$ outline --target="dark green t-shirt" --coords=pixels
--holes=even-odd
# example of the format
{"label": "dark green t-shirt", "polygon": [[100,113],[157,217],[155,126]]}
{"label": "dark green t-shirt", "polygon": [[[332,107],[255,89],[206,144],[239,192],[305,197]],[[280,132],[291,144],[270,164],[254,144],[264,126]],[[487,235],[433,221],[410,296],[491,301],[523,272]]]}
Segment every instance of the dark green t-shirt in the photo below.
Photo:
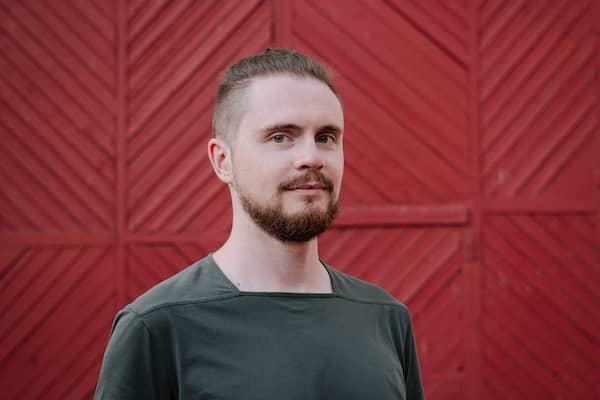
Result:
{"label": "dark green t-shirt", "polygon": [[243,292],[238,290],[227,278],[209,255],[144,294],[117,315],[106,352],[96,392],[95,399],[204,399],[243,400],[372,399],[382,400],[423,399],[423,393],[411,322],[407,308],[379,288],[325,266],[330,276],[333,290],[332,294]]}

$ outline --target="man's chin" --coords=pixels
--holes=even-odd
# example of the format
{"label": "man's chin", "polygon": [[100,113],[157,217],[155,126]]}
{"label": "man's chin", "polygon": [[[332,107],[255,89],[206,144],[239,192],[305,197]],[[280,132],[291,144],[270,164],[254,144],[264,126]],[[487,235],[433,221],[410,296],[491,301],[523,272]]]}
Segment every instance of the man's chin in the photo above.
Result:
{"label": "man's chin", "polygon": [[317,201],[306,202],[299,199],[285,199],[280,203],[278,207],[264,207],[253,201],[251,197],[245,196],[239,196],[244,209],[257,225],[274,237],[283,242],[305,242],[310,240],[326,230],[332,222],[337,212],[337,202],[332,202],[331,199],[326,197]]}
{"label": "man's chin", "polygon": [[330,202],[331,201],[329,196],[300,196],[294,199],[289,199],[289,201],[282,201],[283,211],[284,212],[290,215],[303,212],[309,210],[315,210],[325,212],[327,212]]}
{"label": "man's chin", "polygon": [[287,207],[282,210],[283,215],[289,218],[295,218],[306,217],[312,215],[320,215],[327,216],[327,209],[328,205],[326,203],[320,204],[320,202],[307,202],[307,203],[295,205]]}
{"label": "man's chin", "polygon": [[288,221],[293,224],[302,224],[302,221],[308,221],[322,223],[319,221],[326,221],[330,219],[328,215],[326,210],[315,210],[305,209],[305,210],[298,212],[286,214],[283,214],[284,218]]}

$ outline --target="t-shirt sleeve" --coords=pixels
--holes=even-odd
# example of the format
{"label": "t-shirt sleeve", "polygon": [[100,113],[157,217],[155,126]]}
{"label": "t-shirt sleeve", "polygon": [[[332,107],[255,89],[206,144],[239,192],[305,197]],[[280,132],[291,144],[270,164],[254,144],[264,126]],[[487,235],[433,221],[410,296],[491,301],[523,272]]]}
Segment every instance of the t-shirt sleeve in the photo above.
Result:
{"label": "t-shirt sleeve", "polygon": [[109,342],[105,353],[100,375],[95,394],[95,400],[130,399],[165,399],[169,398],[166,379],[159,357],[160,352],[157,346],[157,338],[153,337],[148,327],[140,317],[133,311],[126,309],[117,314],[113,325]]}
{"label": "t-shirt sleeve", "polygon": [[424,399],[424,392],[421,377],[413,328],[410,314],[407,314],[408,325],[407,327],[404,348],[404,355],[405,379],[407,400],[419,400]]}

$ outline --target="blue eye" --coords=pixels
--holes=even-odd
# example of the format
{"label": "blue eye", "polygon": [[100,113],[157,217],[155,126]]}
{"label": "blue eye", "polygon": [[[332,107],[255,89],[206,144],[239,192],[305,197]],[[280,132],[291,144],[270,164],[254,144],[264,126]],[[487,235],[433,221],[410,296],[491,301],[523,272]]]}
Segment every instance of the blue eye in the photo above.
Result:
{"label": "blue eye", "polygon": [[322,143],[326,143],[324,144],[330,143],[334,143],[335,141],[335,137],[331,135],[327,134],[323,134],[325,135],[319,135],[317,138],[317,142]]}
{"label": "blue eye", "polygon": [[278,135],[274,135],[271,139],[272,140],[276,143],[283,143],[285,142],[287,138],[285,135],[281,134],[276,134]]}

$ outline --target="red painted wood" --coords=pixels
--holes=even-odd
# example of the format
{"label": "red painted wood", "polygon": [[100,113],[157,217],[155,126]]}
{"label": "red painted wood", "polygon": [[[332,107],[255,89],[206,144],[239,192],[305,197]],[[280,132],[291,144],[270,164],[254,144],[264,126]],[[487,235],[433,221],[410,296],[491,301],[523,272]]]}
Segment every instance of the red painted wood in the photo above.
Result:
{"label": "red painted wood", "polygon": [[346,115],[346,165],[340,217],[319,242],[323,258],[344,271],[379,284],[411,307],[427,395],[429,399],[479,398],[598,398],[600,351],[600,126],[600,7],[597,1],[518,2],[497,0],[460,2],[268,0],[236,1],[102,1],[49,3],[27,0],[0,3],[0,326],[0,384],[7,398],[91,398],[114,312],[146,289],[214,249],[226,238],[231,218],[228,192],[213,175],[205,155],[213,98],[220,74],[233,61],[271,46],[294,47],[328,64],[344,100]]}
{"label": "red painted wood", "polygon": [[480,74],[481,62],[480,51],[481,39],[479,33],[479,29],[481,18],[477,2],[471,2],[469,9],[469,54],[470,58],[469,69],[469,150],[468,154],[471,170],[472,227],[465,229],[465,248],[466,258],[465,291],[467,320],[462,329],[463,337],[468,338],[465,350],[467,360],[464,380],[471,383],[465,387],[465,394],[469,399],[474,400],[482,398],[483,391],[482,376],[482,343],[481,326],[482,310],[481,271],[483,264],[481,259],[482,225],[483,209],[481,175],[482,166],[481,159],[481,133],[479,128],[481,123],[480,102],[478,96],[480,92]]}
{"label": "red painted wood", "polygon": [[[126,149],[127,116],[126,111],[128,107],[128,98],[127,87],[128,73],[126,64],[128,47],[120,44],[117,49],[117,80],[116,84],[117,90],[117,118],[116,125],[117,137],[116,141],[117,153],[116,168],[117,172],[116,181],[116,196],[115,200],[116,216],[115,224],[117,237],[115,263],[114,268],[119,304],[124,304],[127,299],[127,276],[125,272],[125,264],[126,250],[123,242],[123,238],[126,233],[127,180]],[[119,43],[124,42],[128,29],[125,6],[125,2],[118,2],[117,17],[117,28]]]}
{"label": "red painted wood", "polygon": [[411,206],[389,205],[380,205],[376,207],[368,206],[349,206],[341,209],[340,214],[336,219],[334,223],[335,226],[382,226],[405,225],[466,225],[469,221],[469,207],[462,204],[450,205],[429,205]]}
{"label": "red painted wood", "polygon": [[273,30],[274,46],[281,48],[290,48],[292,41],[292,24],[293,0],[272,1],[273,11],[273,17],[277,22],[273,24],[272,28]]}

